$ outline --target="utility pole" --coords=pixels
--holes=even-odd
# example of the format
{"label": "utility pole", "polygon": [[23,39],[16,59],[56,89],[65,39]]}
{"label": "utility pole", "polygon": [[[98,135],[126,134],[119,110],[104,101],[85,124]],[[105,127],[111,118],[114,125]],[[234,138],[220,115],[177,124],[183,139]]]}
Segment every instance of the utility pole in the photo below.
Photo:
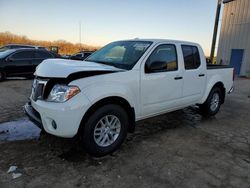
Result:
{"label": "utility pole", "polygon": [[81,40],[81,20],[79,23],[79,39],[80,47],[80,51],[82,51]]}
{"label": "utility pole", "polygon": [[215,22],[213,36],[211,50],[210,57],[210,61],[213,63],[214,56],[216,43],[217,35],[218,31],[218,27],[220,15],[221,8],[222,4],[222,0],[218,0],[217,7],[216,15],[215,20]]}

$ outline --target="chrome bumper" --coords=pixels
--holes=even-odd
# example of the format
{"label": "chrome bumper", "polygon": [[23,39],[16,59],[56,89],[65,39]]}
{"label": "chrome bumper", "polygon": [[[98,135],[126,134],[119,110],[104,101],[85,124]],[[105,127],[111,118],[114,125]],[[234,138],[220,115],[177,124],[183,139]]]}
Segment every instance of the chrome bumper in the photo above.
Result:
{"label": "chrome bumper", "polygon": [[234,86],[232,86],[228,93],[229,94],[233,92],[234,90]]}

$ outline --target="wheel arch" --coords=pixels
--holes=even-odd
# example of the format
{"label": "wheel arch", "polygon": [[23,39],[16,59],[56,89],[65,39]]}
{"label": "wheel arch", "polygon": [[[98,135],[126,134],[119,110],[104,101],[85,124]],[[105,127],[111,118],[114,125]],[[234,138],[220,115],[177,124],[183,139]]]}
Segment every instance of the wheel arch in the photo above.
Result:
{"label": "wheel arch", "polygon": [[121,97],[117,96],[109,96],[111,97],[106,97],[102,99],[99,100],[92,105],[91,106],[86,112],[83,117],[79,128],[78,133],[82,130],[86,122],[93,112],[94,112],[99,108],[105,105],[110,104],[116,104],[120,106],[127,112],[129,119],[129,123],[128,132],[132,133],[135,129],[135,111],[133,107],[131,107],[131,106],[127,100]]}
{"label": "wheel arch", "polygon": [[226,90],[224,84],[220,81],[216,82],[214,84],[210,84],[210,88],[209,86],[202,100],[201,104],[203,104],[207,99],[213,88],[217,87],[221,89],[222,93],[222,99],[221,104],[223,104],[225,100]]}
{"label": "wheel arch", "polygon": [[223,104],[225,100],[225,96],[226,90],[223,83],[222,82],[218,82],[215,84],[214,85],[210,91],[210,93],[212,89],[216,87],[220,88],[222,92],[222,99],[221,104]]}

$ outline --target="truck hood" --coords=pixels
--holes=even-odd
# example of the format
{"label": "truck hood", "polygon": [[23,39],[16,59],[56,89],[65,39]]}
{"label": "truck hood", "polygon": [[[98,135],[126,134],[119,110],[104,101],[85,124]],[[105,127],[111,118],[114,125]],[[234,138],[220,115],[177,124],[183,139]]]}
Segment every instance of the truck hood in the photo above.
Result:
{"label": "truck hood", "polygon": [[45,60],[40,64],[38,65],[35,74],[35,76],[53,78],[66,78],[72,74],[75,73],[94,72],[98,72],[99,75],[102,72],[115,72],[124,71],[123,69],[119,69],[115,67],[98,63],[86,61],[69,60],[65,59],[47,59],[49,60]]}

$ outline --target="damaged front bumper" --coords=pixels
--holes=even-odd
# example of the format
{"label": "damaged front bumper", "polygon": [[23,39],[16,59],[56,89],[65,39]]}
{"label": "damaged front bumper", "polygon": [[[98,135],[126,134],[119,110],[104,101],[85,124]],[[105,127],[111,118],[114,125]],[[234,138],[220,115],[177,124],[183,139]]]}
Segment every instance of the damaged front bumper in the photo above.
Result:
{"label": "damaged front bumper", "polygon": [[234,90],[234,86],[232,86],[230,90],[229,89],[228,94],[231,94]]}
{"label": "damaged front bumper", "polygon": [[31,102],[29,102],[25,104],[24,107],[24,111],[26,115],[27,115],[30,120],[31,121],[40,128],[43,129],[43,127],[41,117],[39,113],[31,106]]}

